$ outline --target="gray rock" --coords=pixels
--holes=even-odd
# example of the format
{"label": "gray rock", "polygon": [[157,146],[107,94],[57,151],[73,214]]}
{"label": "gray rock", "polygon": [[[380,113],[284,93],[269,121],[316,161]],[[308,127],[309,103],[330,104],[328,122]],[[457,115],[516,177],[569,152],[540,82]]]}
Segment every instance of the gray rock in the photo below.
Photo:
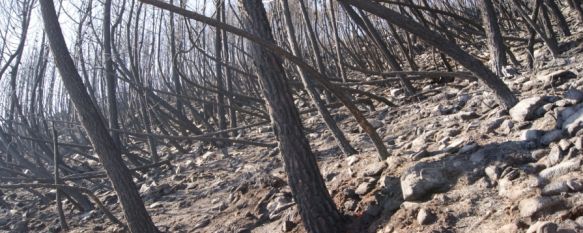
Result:
{"label": "gray rock", "polygon": [[527,233],[556,233],[558,228],[557,224],[551,222],[545,221],[539,221],[529,227],[527,231]]}
{"label": "gray rock", "polygon": [[384,125],[382,121],[375,119],[368,119],[368,120],[372,127],[376,129],[382,127]]}
{"label": "gray rock", "polygon": [[573,145],[569,140],[563,139],[561,140],[560,140],[558,144],[559,148],[563,151],[568,151],[569,148]]}
{"label": "gray rock", "polygon": [[580,179],[572,179],[567,181],[566,180],[566,185],[569,189],[570,191],[574,192],[578,192],[582,190],[583,190],[583,181]]}
{"label": "gray rock", "polygon": [[469,143],[471,144],[464,145],[458,152],[459,154],[470,153],[475,152],[479,147],[479,145],[475,143]]}
{"label": "gray rock", "polygon": [[202,221],[201,221],[194,225],[193,229],[199,229],[205,227],[209,225],[211,221],[209,217],[204,218]]}
{"label": "gray rock", "polygon": [[489,179],[493,181],[497,181],[500,177],[502,170],[501,168],[495,165],[491,165],[485,168],[485,172]]}
{"label": "gray rock", "polygon": [[507,120],[504,120],[498,129],[498,131],[507,134],[509,134],[512,130],[514,126],[514,124],[511,120],[505,119]]}
{"label": "gray rock", "polygon": [[411,154],[411,156],[410,156],[412,160],[416,161],[426,157],[429,156],[429,152],[426,150],[424,149],[420,151],[415,153]]}
{"label": "gray rock", "polygon": [[469,120],[474,119],[480,116],[474,111],[462,111],[458,113],[457,113],[455,117],[456,118],[458,118],[462,120]]}
{"label": "gray rock", "polygon": [[562,129],[567,129],[570,127],[574,127],[578,125],[582,122],[583,122],[583,107],[579,108],[574,113],[569,115],[562,123]]}
{"label": "gray rock", "polygon": [[533,97],[525,99],[521,101],[512,108],[511,108],[509,112],[513,120],[520,122],[533,120],[535,117],[535,111],[540,107],[547,103],[546,102],[543,98],[544,97],[537,96],[539,97]]}
{"label": "gray rock", "polygon": [[544,186],[541,192],[542,195],[549,196],[557,195],[561,193],[567,192],[570,190],[567,184],[567,181],[562,180],[560,181],[554,181]]}
{"label": "gray rock", "polygon": [[548,180],[554,177],[557,177],[568,173],[575,170],[580,169],[581,162],[581,158],[572,158],[574,159],[567,160],[560,163],[552,167],[547,168],[543,170],[539,173],[539,177]]}
{"label": "gray rock", "polygon": [[392,88],[394,89],[390,89],[390,92],[391,96],[396,97],[400,96],[400,95],[404,94],[404,93],[403,89],[397,88]]}
{"label": "gray rock", "polygon": [[557,126],[557,120],[555,116],[554,112],[547,112],[544,116],[534,121],[532,126],[531,129],[541,130],[545,131],[549,131],[555,129]]}
{"label": "gray rock", "polygon": [[271,220],[279,218],[283,215],[284,210],[288,209],[290,207],[295,204],[291,199],[285,196],[279,196],[275,198],[271,202],[267,204],[266,209],[267,209],[269,213],[268,215]]}
{"label": "gray rock", "polygon": [[357,202],[355,200],[351,199],[347,200],[344,204],[344,208],[350,211],[351,211],[355,210],[357,206]]}
{"label": "gray rock", "polygon": [[544,83],[544,87],[555,87],[560,85],[566,82],[567,80],[572,79],[577,77],[578,76],[574,73],[570,71],[566,70],[558,70],[545,75],[537,76],[539,77],[536,78]]}
{"label": "gray rock", "polygon": [[537,141],[543,136],[544,132],[540,130],[523,130],[521,133],[520,139],[526,141]]}
{"label": "gray rock", "polygon": [[381,174],[387,167],[387,163],[384,161],[380,161],[382,162],[378,162],[368,165],[363,173],[364,176],[377,176]]}
{"label": "gray rock", "polygon": [[25,233],[29,232],[28,226],[28,222],[26,220],[24,221],[20,221],[14,224],[10,227],[11,231],[9,232],[16,233]]}
{"label": "gray rock", "polygon": [[499,228],[496,232],[497,233],[517,233],[519,232],[519,228],[517,224],[515,223],[511,223],[504,225]]}
{"label": "gray rock", "polygon": [[150,203],[149,208],[158,208],[163,206],[164,205],[160,202],[155,202],[151,204]]}
{"label": "gray rock", "polygon": [[577,150],[582,151],[583,151],[583,137],[579,136],[580,137],[576,137],[572,139],[573,141],[574,146]]}
{"label": "gray rock", "polygon": [[583,99],[583,91],[581,91],[575,88],[569,88],[564,94],[564,96],[565,98],[574,100],[578,102],[582,101]]}
{"label": "gray rock", "polygon": [[374,186],[374,184],[370,182],[364,182],[360,184],[355,191],[355,194],[362,195],[360,196],[364,195],[370,191],[371,191]]}
{"label": "gray rock", "polygon": [[561,200],[557,198],[553,197],[549,197],[544,196],[540,197],[537,197],[525,199],[521,200],[518,207],[519,207],[520,215],[522,217],[530,217],[540,211],[549,208],[553,207],[557,205],[561,204]]}
{"label": "gray rock", "polygon": [[563,159],[565,154],[557,145],[553,145],[552,147],[551,145],[551,149],[547,158],[547,164],[546,162],[547,167],[551,167],[557,164]]}
{"label": "gray rock", "polygon": [[575,220],[576,222],[577,223],[581,226],[583,226],[583,216],[580,216]]}
{"label": "gray rock", "polygon": [[482,129],[482,133],[489,133],[494,131],[500,127],[505,120],[504,118],[499,118],[491,120],[490,120],[480,129]]}
{"label": "gray rock", "polygon": [[4,218],[0,218],[0,227],[5,225],[9,223],[10,221],[10,219],[6,217],[2,217]]}
{"label": "gray rock", "polygon": [[349,166],[351,166],[358,162],[360,159],[359,157],[352,155],[354,156],[350,156],[346,158],[348,165]]}
{"label": "gray rock", "polygon": [[545,133],[540,139],[540,144],[544,145],[548,145],[552,143],[552,142],[556,142],[563,138],[563,131],[559,129],[558,129]]}
{"label": "gray rock", "polygon": [[449,182],[441,169],[437,168],[432,168],[424,167],[417,165],[404,172],[400,179],[402,192],[404,200],[411,201],[418,200],[436,191],[446,188],[449,184]]}
{"label": "gray rock", "polygon": [[435,222],[437,216],[430,211],[424,208],[421,209],[420,209],[417,215],[417,222],[421,225],[427,225],[432,223]]}

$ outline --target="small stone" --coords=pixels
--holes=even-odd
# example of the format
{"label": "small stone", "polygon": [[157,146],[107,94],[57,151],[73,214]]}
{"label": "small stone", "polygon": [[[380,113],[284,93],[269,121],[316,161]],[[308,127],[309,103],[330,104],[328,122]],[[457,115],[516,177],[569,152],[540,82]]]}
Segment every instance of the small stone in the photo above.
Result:
{"label": "small stone", "polygon": [[573,139],[572,138],[573,142],[573,143],[576,149],[580,151],[583,151],[583,137],[579,136],[580,137],[577,137]]}
{"label": "small stone", "polygon": [[578,179],[572,179],[570,180],[569,180],[565,183],[568,188],[573,192],[578,192],[582,190],[583,190],[583,184],[582,180]]}
{"label": "small stone", "polygon": [[293,229],[297,224],[293,223],[295,222],[287,221],[287,220],[283,222],[282,227],[283,232],[289,232],[293,230]]}
{"label": "small stone", "polygon": [[562,123],[562,129],[567,129],[571,127],[573,128],[577,126],[581,123],[583,122],[583,107],[580,107],[577,111],[572,114],[569,115]]}
{"label": "small stone", "polygon": [[547,158],[547,167],[551,167],[557,164],[563,159],[565,154],[559,147],[560,146],[553,145],[551,148],[551,149]]}
{"label": "small stone", "polygon": [[384,125],[382,121],[375,119],[368,119],[368,120],[372,127],[376,129],[382,127]]}
{"label": "small stone", "polygon": [[475,143],[469,143],[471,144],[464,145],[458,152],[459,154],[470,153],[475,152],[479,147],[479,145]]}
{"label": "small stone", "polygon": [[367,215],[374,216],[378,216],[381,212],[383,210],[382,206],[376,205],[370,205],[366,207],[365,211]]}
{"label": "small stone", "polygon": [[465,120],[469,120],[474,119],[480,116],[475,112],[473,111],[463,111],[456,114],[459,119]]}
{"label": "small stone", "polygon": [[535,120],[531,129],[541,130],[546,131],[554,130],[556,128],[557,124],[557,120],[553,112],[548,112],[541,118]]}
{"label": "small stone", "polygon": [[364,182],[359,185],[355,191],[355,194],[362,195],[360,196],[364,195],[370,191],[374,187],[373,183],[368,182]]}
{"label": "small stone", "polygon": [[538,197],[525,199],[521,200],[518,207],[519,207],[520,215],[522,217],[530,217],[540,211],[549,208],[553,207],[561,203],[561,202],[558,198],[548,197],[542,196],[544,197]]}
{"label": "small stone", "polygon": [[520,139],[526,141],[538,141],[540,137],[544,134],[544,132],[540,130],[525,130],[521,132],[521,134]]}
{"label": "small stone", "polygon": [[211,221],[209,218],[206,218],[204,219],[193,226],[193,229],[199,229],[205,227],[209,225]]}
{"label": "small stone", "polygon": [[149,208],[157,208],[162,207],[162,203],[160,202],[155,202],[151,204],[150,203]]}
{"label": "small stone", "polygon": [[488,133],[492,132],[500,127],[505,120],[504,118],[496,118],[498,119],[489,120],[482,128],[482,132],[484,133]]}
{"label": "small stone", "polygon": [[352,155],[354,156],[349,156],[347,159],[348,165],[351,166],[353,165],[360,160],[359,157]]}
{"label": "small stone", "polygon": [[403,89],[397,88],[392,88],[394,89],[390,89],[390,91],[389,91],[391,95],[391,96],[396,97],[400,96],[400,95],[404,94],[404,93]]}
{"label": "small stone", "polygon": [[507,134],[511,132],[514,126],[514,124],[511,120],[505,119],[507,120],[504,120],[498,129],[499,132],[505,133]]}
{"label": "small stone", "polygon": [[548,180],[554,177],[557,177],[568,173],[575,170],[580,169],[581,162],[581,158],[572,158],[574,159],[567,160],[560,163],[552,167],[549,167],[543,170],[539,173],[539,176],[544,179]]}
{"label": "small stone", "polygon": [[429,156],[429,152],[426,150],[424,149],[418,152],[414,153],[410,156],[412,160],[416,161],[426,157]]}
{"label": "small stone", "polygon": [[347,210],[351,211],[355,210],[357,206],[357,202],[355,200],[351,199],[350,199],[345,202],[344,203],[344,208]]}
{"label": "small stone", "polygon": [[557,195],[564,192],[567,192],[569,189],[565,181],[559,181],[557,182],[552,182],[544,186],[544,187],[541,192],[542,195],[548,196]]}
{"label": "small stone", "polygon": [[414,166],[403,173],[400,179],[401,181],[401,187],[404,200],[411,201],[420,199],[434,192],[448,187],[449,183],[442,170],[437,168],[424,168],[420,166]]}
{"label": "small stone", "polygon": [[503,226],[499,228],[496,232],[499,233],[517,233],[519,232],[519,228],[516,223],[512,223],[504,225]]}
{"label": "small stone", "polygon": [[537,96],[539,97],[533,97],[526,99],[522,100],[518,103],[512,108],[511,108],[509,112],[513,120],[520,122],[533,120],[535,117],[535,111],[546,103],[543,98],[544,97]]}
{"label": "small stone", "polygon": [[568,151],[568,150],[572,145],[572,144],[569,140],[563,139],[561,140],[560,140],[558,144],[559,148],[563,151]]}
{"label": "small stone", "polygon": [[437,216],[430,211],[424,208],[421,209],[420,209],[417,215],[417,222],[421,225],[427,225],[432,223],[435,222]]}
{"label": "small stone", "polygon": [[558,141],[563,138],[563,131],[558,129],[554,130],[553,130],[543,135],[540,139],[540,143],[543,145],[548,145],[552,143]]}
{"label": "small stone", "polygon": [[541,75],[536,78],[544,83],[544,87],[556,87],[566,82],[567,80],[572,79],[577,77],[578,76],[574,73],[570,71],[566,70],[558,70],[545,75]]}
{"label": "small stone", "polygon": [[539,221],[529,227],[527,231],[527,233],[556,233],[558,228],[557,224],[551,222],[545,221]]}
{"label": "small stone", "polygon": [[491,165],[485,168],[485,172],[489,179],[493,181],[497,181],[500,177],[501,171],[500,167],[493,165]]}
{"label": "small stone", "polygon": [[387,163],[383,161],[379,162],[378,162],[371,164],[365,168],[365,170],[363,174],[365,176],[377,176],[381,174],[387,167]]}
{"label": "small stone", "polygon": [[583,91],[581,91],[575,88],[569,88],[564,94],[564,96],[565,98],[574,100],[578,102],[582,101],[583,99]]}

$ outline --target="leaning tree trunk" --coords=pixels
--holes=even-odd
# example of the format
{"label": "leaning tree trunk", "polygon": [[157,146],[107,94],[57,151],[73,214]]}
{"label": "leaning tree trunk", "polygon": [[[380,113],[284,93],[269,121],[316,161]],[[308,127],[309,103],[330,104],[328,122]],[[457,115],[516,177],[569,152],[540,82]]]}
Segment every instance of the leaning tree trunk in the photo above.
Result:
{"label": "leaning tree trunk", "polygon": [[84,86],[81,78],[75,66],[72,58],[67,48],[52,0],[41,0],[40,2],[45,31],[49,39],[49,43],[52,50],[56,65],[60,73],[64,85],[77,111],[78,116],[92,143],[94,149],[102,162],[107,174],[111,181],[118,196],[128,224],[129,230],[134,233],[154,233],[158,231],[147,212],[143,202],[132,179],[130,171],[126,166],[121,157],[121,152],[116,146],[99,114],[98,110],[91,100]]}
{"label": "leaning tree trunk", "polygon": [[516,104],[518,100],[514,94],[502,80],[498,77],[482,63],[480,61],[463,50],[457,45],[443,37],[439,34],[404,16],[384,6],[372,1],[366,0],[339,0],[376,15],[401,28],[413,34],[421,39],[428,44],[438,49],[452,58],[471,72],[488,86],[497,96],[499,100],[506,108],[510,108]]}
{"label": "leaning tree trunk", "polygon": [[[285,169],[288,175],[289,183],[306,228],[308,232],[339,232],[343,231],[342,218],[338,211],[327,190],[315,159],[308,142],[305,136],[298,111],[294,105],[290,89],[286,84],[286,78],[283,68],[281,59],[258,44],[252,43],[250,50],[258,75],[263,94],[265,98],[274,130],[279,142],[279,148],[285,163]],[[246,30],[274,43],[271,31],[263,4],[260,0],[239,0],[243,20]]]}
{"label": "leaning tree trunk", "polygon": [[[307,77],[308,75],[299,66],[298,68],[299,74],[303,84],[307,91],[315,106],[328,128],[331,132],[342,152],[346,155],[352,155],[358,152],[350,145],[343,132],[338,127],[336,123],[333,119],[330,113],[324,104],[313,84],[312,80]],[[288,2],[287,0],[283,0],[282,3],[285,22],[288,32],[288,38],[293,54],[297,56],[301,54],[297,41]],[[323,69],[323,64],[320,64],[320,69]],[[309,23],[308,19],[306,22]]]}
{"label": "leaning tree trunk", "polygon": [[[107,91],[107,99],[108,113],[109,127],[112,129],[119,129],[118,110],[117,105],[116,94],[117,82],[115,78],[115,73],[113,65],[112,54],[111,19],[111,0],[105,0],[104,7],[103,35],[103,47],[104,51],[103,54],[105,62],[105,71]],[[114,141],[118,148],[122,147],[120,137],[118,132],[112,130],[111,134]]]}
{"label": "leaning tree trunk", "polygon": [[490,54],[490,60],[492,69],[498,76],[502,76],[503,67],[507,64],[506,50],[499,25],[494,6],[491,0],[480,0],[480,9],[485,30],[487,37],[487,44],[489,48]]}

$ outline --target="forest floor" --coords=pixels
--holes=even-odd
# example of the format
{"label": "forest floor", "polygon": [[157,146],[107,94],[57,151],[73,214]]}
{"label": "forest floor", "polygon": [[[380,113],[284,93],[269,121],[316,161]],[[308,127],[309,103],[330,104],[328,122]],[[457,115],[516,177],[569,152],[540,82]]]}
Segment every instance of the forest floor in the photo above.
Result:
{"label": "forest floor", "polygon": [[[303,115],[307,135],[330,193],[341,212],[345,214],[351,232],[583,232],[583,131],[579,125],[583,120],[583,36],[580,28],[571,36],[560,41],[564,52],[561,58],[553,59],[541,44],[535,51],[536,68],[504,79],[522,102],[509,111],[499,107],[492,92],[478,82],[458,79],[445,85],[428,79],[416,84],[422,94],[415,99],[403,97],[397,89],[370,86],[360,88],[389,97],[400,105],[397,109],[376,102],[374,110],[363,107],[366,115],[388,146],[392,156],[380,162],[372,142],[361,130],[345,108],[334,109],[332,113],[349,140],[360,153],[349,157],[343,156],[321,119],[315,112]],[[172,163],[141,174],[142,179],[136,181],[151,217],[163,232],[304,232],[300,217],[288,186],[281,157],[275,149],[238,145],[228,147],[229,156],[196,143],[186,147],[192,152],[183,154],[162,146],[158,152]],[[41,204],[26,191],[7,191],[1,195],[5,203],[12,203],[0,209],[0,231],[14,231],[25,223],[31,232],[54,232],[59,226],[54,203]],[[122,229],[112,223],[98,210],[81,213],[65,200],[65,213],[72,232],[118,232]],[[274,142],[274,136],[268,126],[242,131],[245,138],[263,142]],[[97,191],[97,195],[118,218],[122,218],[120,205],[112,191]],[[308,101],[295,103],[303,109],[310,108]],[[515,51],[520,61],[526,61],[525,54]],[[431,54],[424,54],[425,59],[430,60]],[[434,67],[425,67],[421,70],[430,70]]]}

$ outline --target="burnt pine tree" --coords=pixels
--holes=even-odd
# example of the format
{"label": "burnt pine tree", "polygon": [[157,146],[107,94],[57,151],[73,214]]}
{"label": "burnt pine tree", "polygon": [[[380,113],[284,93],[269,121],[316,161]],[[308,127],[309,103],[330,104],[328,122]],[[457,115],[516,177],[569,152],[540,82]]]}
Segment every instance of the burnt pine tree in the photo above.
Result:
{"label": "burnt pine tree", "polygon": [[[309,232],[339,232],[343,231],[342,218],[338,211],[327,190],[313,154],[305,136],[298,111],[293,101],[290,89],[286,84],[286,76],[283,69],[281,58],[270,52],[262,46],[254,43],[249,43],[250,51],[263,93],[267,103],[267,107],[278,142],[279,149],[283,157],[290,186],[306,229]],[[269,41],[274,42],[267,16],[261,0],[239,0],[244,27],[248,31]]]}
{"label": "burnt pine tree", "polygon": [[491,0],[479,0],[481,14],[487,38],[487,43],[490,53],[490,61],[493,71],[499,76],[501,76],[503,68],[507,63],[506,50],[498,22],[494,6]]}
{"label": "burnt pine tree", "polygon": [[386,20],[389,23],[393,24],[414,35],[428,44],[436,48],[456,61],[470,71],[498,96],[499,101],[504,107],[508,109],[514,106],[518,101],[515,95],[505,83],[480,61],[466,52],[457,45],[439,34],[416,22],[374,1],[366,0],[339,0],[360,9],[368,12]]}
{"label": "burnt pine tree", "polygon": [[41,0],[40,2],[45,31],[49,40],[49,43],[52,50],[55,62],[65,87],[77,111],[79,119],[104,167],[108,176],[112,183],[120,201],[130,232],[135,233],[154,233],[158,231],[147,212],[143,202],[132,180],[130,171],[125,165],[121,157],[121,153],[108,132],[105,124],[100,117],[97,109],[90,98],[68,50],[58,20],[52,0]]}

